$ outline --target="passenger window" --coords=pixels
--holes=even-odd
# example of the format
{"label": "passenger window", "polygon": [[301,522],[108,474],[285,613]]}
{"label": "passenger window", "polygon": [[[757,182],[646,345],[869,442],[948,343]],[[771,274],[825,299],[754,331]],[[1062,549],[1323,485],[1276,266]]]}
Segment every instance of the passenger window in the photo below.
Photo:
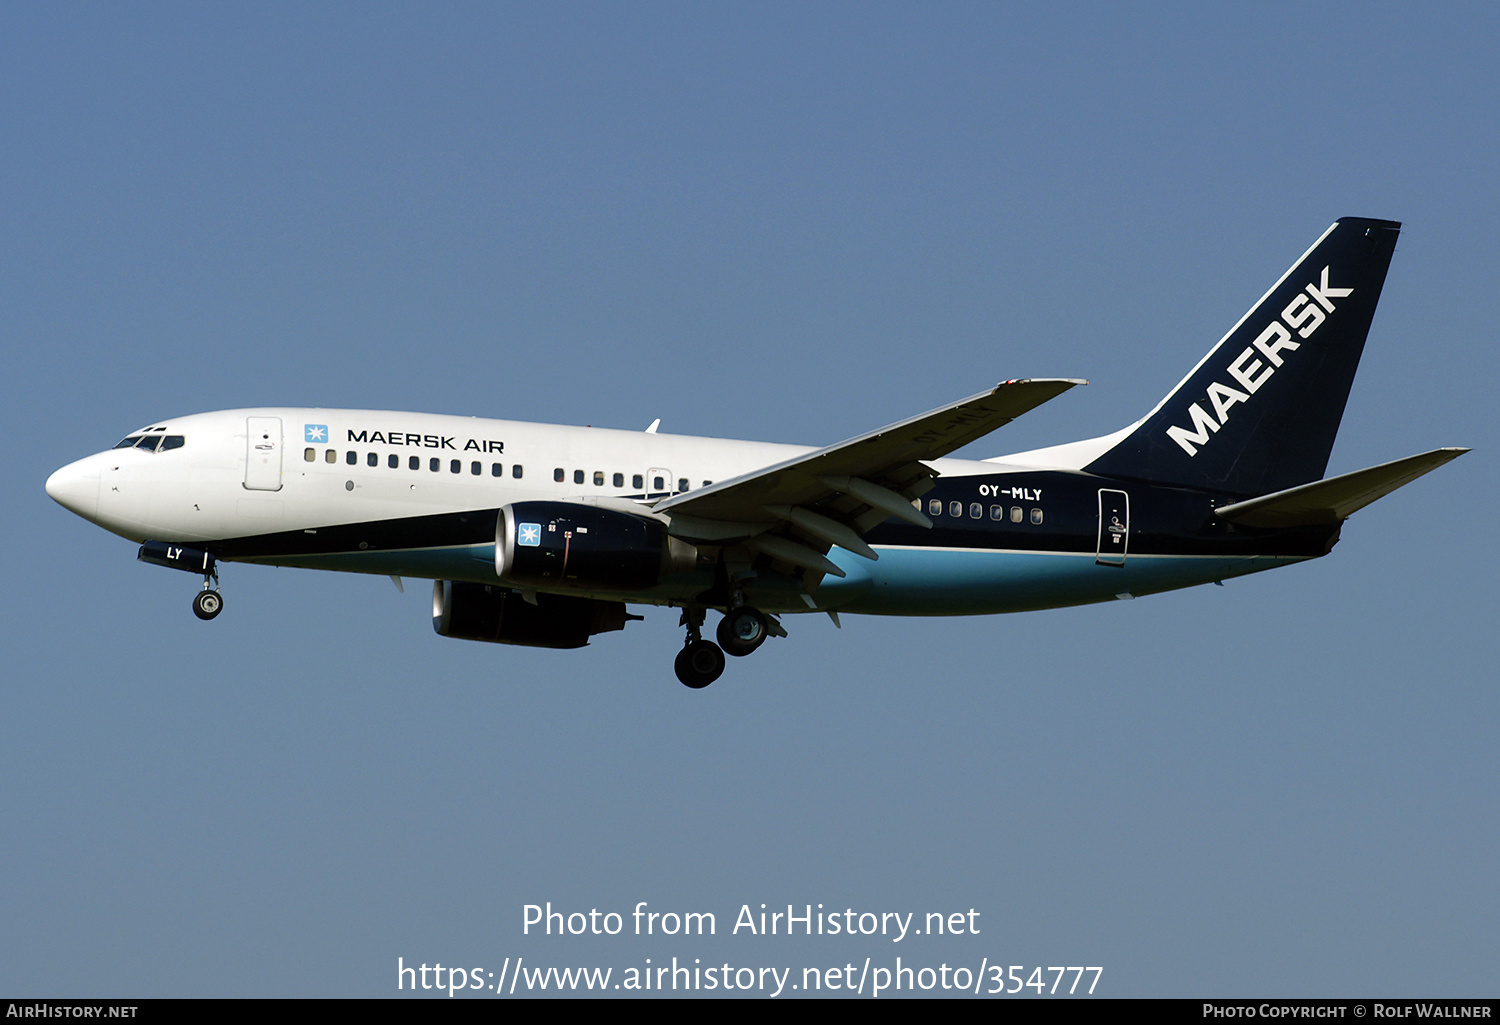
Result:
{"label": "passenger window", "polygon": [[1035,525],[1040,525],[1043,521],[1043,510],[1040,508],[1032,508],[1030,515],[1031,523]]}
{"label": "passenger window", "polygon": [[1010,520],[1014,523],[1022,523],[1023,512],[1021,507],[1017,506],[1011,508],[1010,515]]}
{"label": "passenger window", "polygon": [[632,487],[637,490],[640,490],[644,488],[644,480],[643,475],[639,474],[632,475]]}
{"label": "passenger window", "polygon": [[678,490],[684,492],[690,490],[690,483],[688,478],[680,478],[678,482]]}
{"label": "passenger window", "polygon": [[565,470],[559,467],[554,470],[554,481],[560,483],[565,481]]}
{"label": "passenger window", "polygon": [[999,521],[1003,519],[1004,515],[1004,507],[999,505],[992,505],[990,508],[990,518],[994,521]]}
{"label": "passenger window", "polygon": [[512,476],[516,479],[521,479],[523,475],[523,469],[521,464],[514,464],[512,470]]}
{"label": "passenger window", "polygon": [[408,466],[410,470],[415,471],[420,470],[420,457],[416,456],[409,456]]}
{"label": "passenger window", "polygon": [[337,451],[330,448],[325,451],[325,462],[328,464],[336,464],[337,460]]}
{"label": "passenger window", "polygon": [[653,477],[653,490],[657,491],[661,491],[665,489],[665,479],[659,476]]}
{"label": "passenger window", "polygon": [[367,453],[367,466],[374,467],[378,466],[378,454],[374,452]]}
{"label": "passenger window", "polygon": [[704,480],[702,483],[702,487],[707,487],[711,485],[712,482],[708,480]]}
{"label": "passenger window", "polygon": [[450,473],[457,474],[461,473],[462,467],[461,460],[453,459],[450,463]]}
{"label": "passenger window", "polygon": [[357,464],[358,460],[357,453],[352,450],[346,453],[346,463],[352,466]]}
{"label": "passenger window", "polygon": [[436,457],[432,457],[429,461],[429,472],[440,472],[441,463],[440,459]]}
{"label": "passenger window", "polygon": [[316,459],[316,450],[310,447],[305,449],[305,462],[314,462]]}
{"label": "passenger window", "polygon": [[478,461],[471,461],[470,468],[471,475],[479,476],[482,475],[482,464]]}
{"label": "passenger window", "polygon": [[963,514],[963,503],[956,501],[951,501],[949,504],[949,514],[954,517],[961,517]]}
{"label": "passenger window", "polygon": [[612,482],[614,488],[623,488],[624,484],[624,475],[617,472],[613,474]]}
{"label": "passenger window", "polygon": [[388,467],[394,469],[399,468],[400,463],[399,456],[393,453],[388,456]]}
{"label": "passenger window", "polygon": [[940,500],[933,499],[928,502],[929,515],[934,516],[938,516],[942,514],[943,504]]}
{"label": "passenger window", "polygon": [[605,482],[605,472],[596,469],[593,474],[593,484],[596,486],[604,486]]}
{"label": "passenger window", "polygon": [[585,478],[584,470],[578,469],[574,471],[573,479],[575,484],[583,485]]}
{"label": "passenger window", "polygon": [[981,503],[975,502],[970,505],[969,509],[971,518],[978,519],[982,518],[983,514],[983,507]]}
{"label": "passenger window", "polygon": [[185,443],[185,437],[178,435],[169,435],[163,438],[159,451],[165,451],[182,447]]}
{"label": "passenger window", "polygon": [[503,476],[503,468],[501,463],[493,463],[491,468],[492,476],[498,478]]}

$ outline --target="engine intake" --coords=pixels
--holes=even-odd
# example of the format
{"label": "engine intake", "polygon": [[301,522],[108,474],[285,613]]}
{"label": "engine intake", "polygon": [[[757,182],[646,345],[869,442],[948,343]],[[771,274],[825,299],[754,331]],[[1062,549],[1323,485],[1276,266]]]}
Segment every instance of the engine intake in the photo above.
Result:
{"label": "engine intake", "polygon": [[493,585],[435,580],[433,598],[433,626],[439,635],[453,638],[548,648],[577,648],[587,645],[591,635],[623,629],[626,621],[644,618],[628,614],[624,603],[549,594],[536,594],[536,604],[529,603],[515,590]]}
{"label": "engine intake", "polygon": [[613,510],[565,502],[525,502],[503,506],[497,519],[496,572],[507,584],[548,589],[569,588],[614,591],[628,591],[649,588],[668,575],[690,571],[696,566],[697,548],[670,536],[662,522]]}

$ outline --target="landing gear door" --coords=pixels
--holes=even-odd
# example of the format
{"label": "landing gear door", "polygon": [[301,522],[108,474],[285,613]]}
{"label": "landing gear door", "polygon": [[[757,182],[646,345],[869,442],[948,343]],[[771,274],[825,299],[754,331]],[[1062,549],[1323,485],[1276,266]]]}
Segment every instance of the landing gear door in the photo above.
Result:
{"label": "landing gear door", "polygon": [[1129,506],[1127,493],[1116,490],[1102,489],[1098,491],[1099,501],[1099,524],[1096,559],[1097,564],[1113,566],[1124,566],[1126,558],[1129,532]]}
{"label": "landing gear door", "polygon": [[270,417],[248,417],[247,422],[247,452],[244,487],[251,490],[278,491],[282,488],[282,427],[280,418]]}

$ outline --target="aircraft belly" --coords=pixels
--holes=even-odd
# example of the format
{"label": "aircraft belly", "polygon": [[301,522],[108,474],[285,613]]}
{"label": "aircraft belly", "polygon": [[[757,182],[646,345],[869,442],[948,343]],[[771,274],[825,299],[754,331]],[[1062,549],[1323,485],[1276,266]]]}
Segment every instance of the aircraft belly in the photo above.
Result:
{"label": "aircraft belly", "polygon": [[237,557],[233,561],[290,567],[431,579],[442,579],[489,583],[497,582],[494,565],[494,543],[443,547],[308,553]]}
{"label": "aircraft belly", "polygon": [[[318,552],[237,557],[232,561],[300,568],[494,584],[500,583],[495,571],[495,544],[480,544],[358,551]],[[713,575],[701,572],[670,577],[654,587],[635,591],[612,591],[595,589],[559,590],[552,593],[630,603],[663,605],[692,603],[694,597],[712,586]],[[767,604],[766,611],[778,611],[786,608],[807,611],[802,602],[775,601]]]}
{"label": "aircraft belly", "polygon": [[849,575],[844,579],[826,578],[817,594],[819,606],[844,612],[886,615],[973,615],[1023,611],[1093,603],[1216,581],[1302,561],[1303,557],[1261,556],[1173,556],[1131,555],[1124,567],[1098,565],[1094,553],[1058,553],[965,549],[880,548],[878,563],[854,557],[836,558]]}

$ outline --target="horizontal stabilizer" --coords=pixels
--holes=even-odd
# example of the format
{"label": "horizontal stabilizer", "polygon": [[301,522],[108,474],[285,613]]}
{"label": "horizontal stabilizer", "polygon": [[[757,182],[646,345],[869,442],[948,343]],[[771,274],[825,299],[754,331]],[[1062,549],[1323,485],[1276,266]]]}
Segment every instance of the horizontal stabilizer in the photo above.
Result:
{"label": "horizontal stabilizer", "polygon": [[1273,528],[1337,523],[1369,504],[1466,452],[1468,448],[1443,448],[1218,508],[1215,513],[1222,519],[1245,526]]}

